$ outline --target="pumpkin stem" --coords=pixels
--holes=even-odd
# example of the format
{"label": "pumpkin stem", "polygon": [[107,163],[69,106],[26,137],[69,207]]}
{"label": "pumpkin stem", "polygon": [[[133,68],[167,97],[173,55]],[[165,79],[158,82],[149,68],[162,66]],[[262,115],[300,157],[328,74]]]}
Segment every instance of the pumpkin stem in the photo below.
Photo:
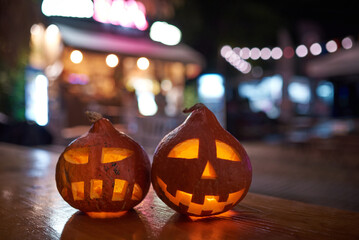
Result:
{"label": "pumpkin stem", "polygon": [[93,123],[97,121],[102,118],[103,118],[102,114],[101,114],[97,112],[90,111],[86,111],[85,113],[87,116],[90,122]]}
{"label": "pumpkin stem", "polygon": [[186,108],[182,111],[184,112],[182,113],[190,113],[194,111],[195,110],[205,107],[206,106],[202,103],[196,103],[196,104],[189,108],[190,109]]}

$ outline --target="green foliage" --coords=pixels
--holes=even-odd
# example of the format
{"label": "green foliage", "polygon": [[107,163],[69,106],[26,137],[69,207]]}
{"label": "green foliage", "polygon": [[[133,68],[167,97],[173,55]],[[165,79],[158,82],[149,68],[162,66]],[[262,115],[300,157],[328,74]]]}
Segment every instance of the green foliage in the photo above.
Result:
{"label": "green foliage", "polygon": [[191,82],[189,80],[186,85],[184,91],[184,104],[183,104],[185,108],[189,108],[198,103],[198,98],[196,82],[195,81]]}
{"label": "green foliage", "polygon": [[25,68],[28,61],[30,34],[31,25],[37,22],[41,1],[18,0],[17,1],[1,0],[0,17],[0,112],[4,113],[14,120],[25,120]]}

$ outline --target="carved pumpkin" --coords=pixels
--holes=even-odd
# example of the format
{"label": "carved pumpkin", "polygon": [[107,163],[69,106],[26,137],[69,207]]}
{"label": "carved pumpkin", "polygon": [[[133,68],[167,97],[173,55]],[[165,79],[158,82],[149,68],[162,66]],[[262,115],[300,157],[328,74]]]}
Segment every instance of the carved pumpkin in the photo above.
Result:
{"label": "carved pumpkin", "polygon": [[213,113],[206,107],[202,104],[197,104],[184,112],[191,112],[185,122],[164,137],[157,147],[154,154],[152,169],[152,182],[154,189],[159,197],[170,207],[179,212],[187,215],[200,216],[205,216],[217,214],[224,212],[230,209],[244,198],[250,186],[252,177],[252,170],[249,158],[246,152],[240,143],[231,134],[221,127]]}
{"label": "carved pumpkin", "polygon": [[104,218],[107,217],[116,217],[122,215],[124,211],[129,210],[142,201],[148,191],[150,183],[150,163],[147,155],[141,146],[125,134],[116,130],[110,122],[110,121],[95,114],[94,123],[88,133],[78,138],[71,143],[66,148],[59,158],[56,169],[56,181],[58,190],[65,201],[75,208],[87,213],[91,216]]}

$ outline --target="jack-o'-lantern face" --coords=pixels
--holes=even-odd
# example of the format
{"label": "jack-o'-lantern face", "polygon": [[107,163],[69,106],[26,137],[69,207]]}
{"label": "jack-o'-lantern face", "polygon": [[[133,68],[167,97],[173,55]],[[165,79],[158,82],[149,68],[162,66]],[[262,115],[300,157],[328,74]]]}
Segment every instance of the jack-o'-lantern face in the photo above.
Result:
{"label": "jack-o'-lantern face", "polygon": [[[100,162],[97,161],[100,159],[93,158],[94,164],[89,164],[90,152],[90,148],[86,147],[84,148],[76,148],[66,151],[63,156],[65,161],[71,164],[78,165],[73,167],[76,171],[76,176],[73,177],[71,183],[71,191],[73,200],[78,201],[85,200],[85,181],[80,177],[85,175],[87,179],[91,175],[93,176],[87,184],[89,184],[89,194],[86,195],[91,199],[101,199],[109,194],[103,194],[104,182],[105,181],[105,186],[109,186],[113,188],[108,190],[112,193],[111,201],[124,201],[128,194],[130,194],[133,201],[140,200],[142,197],[142,188],[136,183],[129,184],[130,180],[121,179],[121,177],[128,178],[125,174],[119,174],[126,171],[125,167],[121,167],[121,161],[124,161],[123,166],[126,166],[126,160],[131,161],[130,157],[133,155],[133,151],[125,148],[102,148],[101,152]],[[101,179],[101,173],[93,175],[90,169],[95,165],[98,168],[103,168],[104,172],[113,171],[117,177],[113,179],[113,183],[107,181],[111,180],[105,177],[105,179]],[[61,191],[63,195],[68,194],[68,190],[65,186]],[[66,178],[66,173],[63,171],[63,177]],[[128,188],[133,190],[128,191]],[[96,155],[96,149],[94,153]]]}
{"label": "jack-o'-lantern face", "polygon": [[57,187],[62,197],[72,206],[86,212],[116,212],[125,211],[136,205],[143,199],[147,192],[149,187],[149,161],[147,156],[141,147],[131,139],[125,135],[118,132],[114,129],[112,130],[107,122],[103,121],[95,124],[106,124],[106,134],[103,130],[99,132],[95,131],[96,127],[91,130],[89,134],[76,140],[68,146],[60,157],[57,167],[56,174]]}
{"label": "jack-o'-lantern face", "polygon": [[249,159],[243,148],[238,141],[221,127],[211,112],[206,107],[202,107],[193,111],[184,123],[164,138],[157,148],[154,156],[154,160],[152,168],[152,181],[154,188],[161,199],[172,208],[180,212],[188,215],[203,216],[217,214],[228,210],[240,201],[248,191],[251,180],[251,168]]}

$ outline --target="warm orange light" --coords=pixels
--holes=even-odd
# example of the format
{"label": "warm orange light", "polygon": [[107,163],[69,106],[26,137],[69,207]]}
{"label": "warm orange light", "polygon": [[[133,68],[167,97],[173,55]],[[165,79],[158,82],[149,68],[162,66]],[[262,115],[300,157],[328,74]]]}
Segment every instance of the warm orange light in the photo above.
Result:
{"label": "warm orange light", "polygon": [[135,200],[137,201],[141,200],[143,192],[142,194],[142,190],[140,186],[136,183],[135,182],[132,194],[131,200]]}
{"label": "warm orange light", "polygon": [[142,70],[146,70],[148,69],[150,64],[149,60],[145,57],[142,57],[138,59],[137,62],[137,67]]}
{"label": "warm orange light", "polygon": [[84,200],[84,181],[79,181],[81,182],[72,182],[71,184],[73,197],[75,201],[78,200]]}
{"label": "warm orange light", "polygon": [[190,159],[194,159],[198,158],[199,144],[199,139],[189,139],[178,144],[172,149],[168,155],[169,158],[179,158]]}
{"label": "warm orange light", "polygon": [[71,149],[65,152],[64,155],[64,159],[68,162],[74,164],[87,164],[88,162],[89,149],[87,148],[77,148],[75,149]]}
{"label": "warm orange light", "polygon": [[70,59],[73,63],[77,64],[81,63],[83,59],[83,55],[81,51],[77,50],[73,50],[75,51],[72,51],[70,55]]}
{"label": "warm orange light", "polygon": [[239,214],[238,213],[238,212],[231,210],[218,214],[210,216],[187,216],[193,221],[197,221],[202,219],[215,218],[231,218]]}
{"label": "warm orange light", "polygon": [[120,161],[125,159],[133,154],[133,151],[128,149],[120,148],[102,148],[102,155],[101,162],[103,163],[107,163]]}
{"label": "warm orange light", "polygon": [[240,161],[240,160],[237,153],[236,152],[232,147],[225,143],[218,140],[215,141],[216,145],[216,150],[217,158],[225,160],[236,161]]}
{"label": "warm orange light", "polygon": [[91,185],[90,188],[91,189],[90,192],[90,198],[93,199],[97,198],[101,198],[102,194],[102,190],[103,182],[102,180],[95,179],[91,179],[90,184]]}
{"label": "warm orange light", "polygon": [[113,192],[112,201],[120,201],[124,200],[125,197],[128,184],[127,180],[115,179],[114,189]]}
{"label": "warm orange light", "polygon": [[161,189],[169,200],[176,205],[179,206],[180,202],[183,205],[188,206],[187,212],[196,215],[201,215],[203,211],[207,212],[211,212],[211,214],[221,213],[227,205],[232,205],[236,203],[240,199],[244,192],[244,188],[236,192],[230,193],[227,200],[223,202],[219,202],[219,196],[209,195],[205,195],[204,204],[199,204],[191,202],[193,194],[178,190],[176,192],[175,196],[171,195],[167,190],[167,185],[161,178],[157,177],[157,181]]}
{"label": "warm orange light", "polygon": [[126,214],[128,212],[126,211],[121,211],[119,212],[86,212],[86,214],[92,218],[115,218],[120,217]]}
{"label": "warm orange light", "polygon": [[119,62],[119,60],[117,56],[113,54],[109,54],[106,58],[106,63],[109,67],[113,68],[117,66]]}
{"label": "warm orange light", "polygon": [[[125,198],[127,191],[128,185],[128,181],[119,179],[115,179],[112,201],[123,201]],[[104,180],[95,179],[91,179],[90,184],[90,198],[93,199],[100,198],[102,197],[103,181]],[[84,181],[79,181],[81,182],[71,182],[72,192],[74,200],[84,200]],[[143,192],[140,186],[136,183],[135,182],[133,189],[131,199],[137,201],[141,200],[143,193]],[[65,196],[66,193],[65,192],[63,196]]]}
{"label": "warm orange light", "polygon": [[201,179],[216,179],[217,176],[215,171],[213,167],[208,160],[207,163],[201,177]]}

